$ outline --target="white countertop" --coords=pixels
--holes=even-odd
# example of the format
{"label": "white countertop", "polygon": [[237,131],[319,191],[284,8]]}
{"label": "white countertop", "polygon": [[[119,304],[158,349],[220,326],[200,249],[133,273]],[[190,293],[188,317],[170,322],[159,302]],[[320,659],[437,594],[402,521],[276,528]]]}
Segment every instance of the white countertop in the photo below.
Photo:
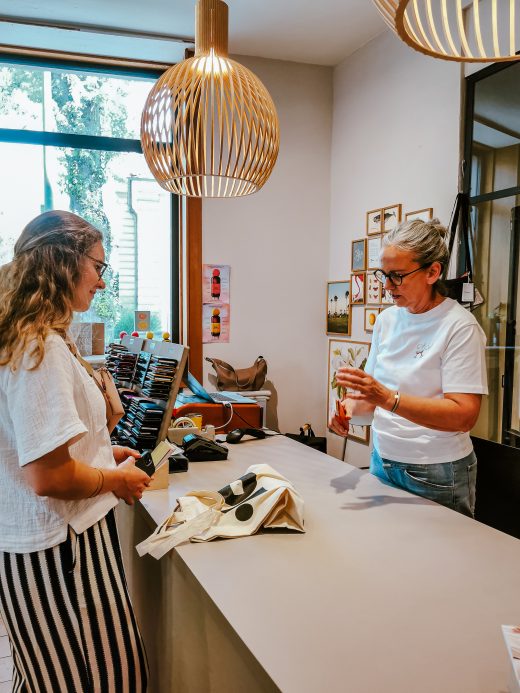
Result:
{"label": "white countertop", "polygon": [[520,623],[520,541],[440,506],[386,485],[371,475],[281,436],[261,441],[255,440],[230,447],[230,458],[225,462],[191,463],[189,472],[170,476],[170,489],[145,493],[142,504],[156,524],[170,512],[177,497],[194,488],[216,490],[243,474],[250,464],[268,463],[288,477],[305,499],[306,534],[266,532],[252,537],[182,545],[177,551],[201,585],[273,681],[283,692],[426,693],[504,693],[508,676],[508,659],[501,632],[501,624]]}

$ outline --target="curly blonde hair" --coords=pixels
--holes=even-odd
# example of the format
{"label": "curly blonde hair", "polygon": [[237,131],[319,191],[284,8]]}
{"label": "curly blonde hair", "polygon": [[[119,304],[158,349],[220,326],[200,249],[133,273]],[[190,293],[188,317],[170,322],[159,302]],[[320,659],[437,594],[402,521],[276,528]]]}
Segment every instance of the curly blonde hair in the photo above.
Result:
{"label": "curly blonde hair", "polygon": [[13,261],[0,267],[0,366],[9,365],[14,370],[31,342],[35,339],[35,345],[30,354],[33,360],[31,371],[39,366],[44,356],[44,346],[47,335],[53,331],[65,337],[73,317],[73,303],[74,291],[81,274],[82,257],[94,244],[102,239],[102,233],[79,216],[66,211],[54,210],[40,215],[26,225],[15,245]]}

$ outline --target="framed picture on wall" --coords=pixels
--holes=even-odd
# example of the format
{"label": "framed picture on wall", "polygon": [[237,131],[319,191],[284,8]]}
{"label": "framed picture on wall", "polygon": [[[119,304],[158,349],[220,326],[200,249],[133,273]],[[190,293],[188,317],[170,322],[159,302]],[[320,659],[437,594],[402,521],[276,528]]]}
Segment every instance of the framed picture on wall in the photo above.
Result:
{"label": "framed picture on wall", "polygon": [[[364,369],[368,356],[370,348],[370,343],[347,340],[329,340],[328,390],[327,403],[327,422],[335,412],[336,401],[344,399],[348,394],[347,390],[337,383],[336,376],[338,369],[345,366],[356,368]],[[350,424],[348,438],[364,444],[369,444],[370,427]]]}
{"label": "framed picture on wall", "polygon": [[366,304],[381,304],[382,300],[382,285],[376,278],[373,272],[366,272]]}
{"label": "framed picture on wall", "polygon": [[366,213],[366,235],[376,235],[382,232],[382,211],[381,207],[380,209],[372,210]]}
{"label": "framed picture on wall", "polygon": [[361,305],[365,303],[365,273],[363,272],[351,274],[351,292],[350,296],[352,305],[356,304]]}
{"label": "framed picture on wall", "polygon": [[425,208],[425,209],[408,212],[405,215],[405,221],[409,221],[420,220],[426,222],[433,220],[433,208]]}
{"label": "framed picture on wall", "polygon": [[351,270],[352,272],[363,271],[366,269],[366,239],[361,239],[352,241],[352,247]]}
{"label": "framed picture on wall", "polygon": [[374,328],[376,321],[378,315],[380,311],[380,308],[364,308],[364,328],[366,332],[372,332]]}
{"label": "framed picture on wall", "polygon": [[350,298],[350,280],[343,280],[345,281],[328,282],[327,287],[327,311],[326,334],[335,334],[349,336],[351,333],[351,328],[350,317],[351,313]]}
{"label": "framed picture on wall", "polygon": [[366,270],[372,270],[380,268],[380,255],[382,243],[382,236],[375,236],[367,239],[367,261]]}
{"label": "framed picture on wall", "polygon": [[400,224],[402,217],[402,204],[397,204],[388,207],[384,207],[382,217],[383,221],[382,232],[388,232],[393,230]]}

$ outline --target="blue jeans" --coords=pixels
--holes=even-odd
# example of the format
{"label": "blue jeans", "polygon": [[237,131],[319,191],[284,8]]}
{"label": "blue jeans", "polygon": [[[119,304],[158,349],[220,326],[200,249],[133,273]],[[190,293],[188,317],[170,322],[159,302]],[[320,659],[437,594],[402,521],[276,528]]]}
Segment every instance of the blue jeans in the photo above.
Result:
{"label": "blue jeans", "polygon": [[477,469],[477,460],[473,450],[468,456],[452,462],[427,464],[407,463],[402,463],[381,457],[375,448],[371,456],[370,472],[385,482],[436,502],[466,515],[474,518],[475,500],[475,492]]}

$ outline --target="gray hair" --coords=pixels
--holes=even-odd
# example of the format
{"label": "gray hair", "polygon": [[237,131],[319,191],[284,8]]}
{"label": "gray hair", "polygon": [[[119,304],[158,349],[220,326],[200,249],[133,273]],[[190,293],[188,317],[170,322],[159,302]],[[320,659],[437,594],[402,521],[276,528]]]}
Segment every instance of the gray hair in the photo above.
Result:
{"label": "gray hair", "polygon": [[[447,270],[449,259],[449,253],[447,245],[447,240],[449,233],[448,229],[436,218],[427,222],[416,220],[405,222],[385,235],[383,241],[383,247],[393,246],[412,253],[415,261],[422,265],[429,265],[438,261],[441,265],[441,276]],[[443,295],[447,293],[441,278],[432,287]]]}

